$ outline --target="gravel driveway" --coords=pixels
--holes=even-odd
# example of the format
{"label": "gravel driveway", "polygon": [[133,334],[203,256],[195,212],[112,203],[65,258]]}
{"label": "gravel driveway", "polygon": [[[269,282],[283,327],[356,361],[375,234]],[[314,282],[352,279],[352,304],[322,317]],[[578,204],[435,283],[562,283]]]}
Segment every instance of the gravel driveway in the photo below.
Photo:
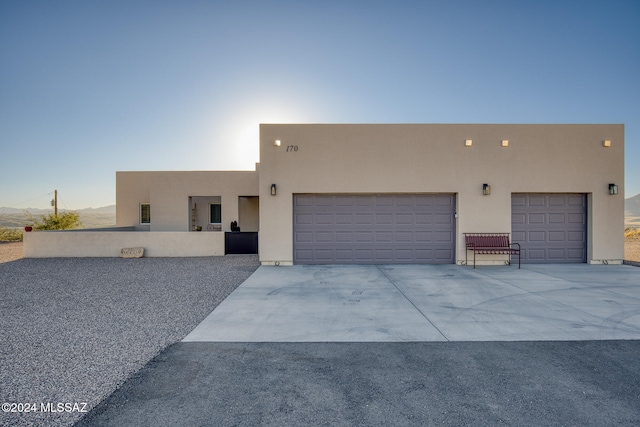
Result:
{"label": "gravel driveway", "polygon": [[[181,340],[260,265],[256,256],[227,256],[199,258],[144,258],[140,259],[92,258],[21,259],[0,264],[0,404],[5,404],[0,415],[0,425],[71,425],[90,409],[110,394],[166,347]],[[4,412],[8,409],[24,412]],[[63,411],[53,413],[51,409]]]}

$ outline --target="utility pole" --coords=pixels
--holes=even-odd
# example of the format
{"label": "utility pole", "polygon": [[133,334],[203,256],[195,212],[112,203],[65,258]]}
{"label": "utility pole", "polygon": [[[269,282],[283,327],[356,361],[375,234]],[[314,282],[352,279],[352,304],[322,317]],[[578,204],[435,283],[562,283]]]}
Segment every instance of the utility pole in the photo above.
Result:
{"label": "utility pole", "polygon": [[51,202],[51,204],[54,208],[54,216],[57,216],[58,214],[58,193],[57,189],[55,190],[54,191],[54,198]]}

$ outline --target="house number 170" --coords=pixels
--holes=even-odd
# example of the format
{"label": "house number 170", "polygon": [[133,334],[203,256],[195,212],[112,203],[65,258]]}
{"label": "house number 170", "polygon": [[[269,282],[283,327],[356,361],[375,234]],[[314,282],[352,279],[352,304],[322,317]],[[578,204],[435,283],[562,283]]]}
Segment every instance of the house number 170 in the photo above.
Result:
{"label": "house number 170", "polygon": [[290,145],[286,147],[286,152],[297,152],[298,150],[298,146],[296,145]]}

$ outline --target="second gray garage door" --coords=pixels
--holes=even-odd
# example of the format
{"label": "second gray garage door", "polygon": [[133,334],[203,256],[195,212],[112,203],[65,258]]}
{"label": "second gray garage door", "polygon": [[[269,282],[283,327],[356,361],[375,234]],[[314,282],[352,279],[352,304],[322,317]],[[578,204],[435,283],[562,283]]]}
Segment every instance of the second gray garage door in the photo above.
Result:
{"label": "second gray garage door", "polygon": [[368,195],[294,195],[294,262],[299,264],[368,263],[453,263],[455,243],[455,196],[451,194],[390,194]]}
{"label": "second gray garage door", "polygon": [[521,244],[521,250],[522,262],[533,263],[581,263],[586,262],[587,203],[585,194],[512,194],[512,241]]}

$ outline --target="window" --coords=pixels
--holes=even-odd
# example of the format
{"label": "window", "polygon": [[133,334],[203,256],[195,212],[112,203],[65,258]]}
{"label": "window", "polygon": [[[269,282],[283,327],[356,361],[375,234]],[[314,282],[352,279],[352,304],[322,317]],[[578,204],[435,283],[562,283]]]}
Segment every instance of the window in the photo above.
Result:
{"label": "window", "polygon": [[146,203],[141,203],[140,206],[140,223],[143,224],[150,224],[150,204]]}
{"label": "window", "polygon": [[221,204],[210,204],[210,221],[208,221],[212,224],[221,224]]}

